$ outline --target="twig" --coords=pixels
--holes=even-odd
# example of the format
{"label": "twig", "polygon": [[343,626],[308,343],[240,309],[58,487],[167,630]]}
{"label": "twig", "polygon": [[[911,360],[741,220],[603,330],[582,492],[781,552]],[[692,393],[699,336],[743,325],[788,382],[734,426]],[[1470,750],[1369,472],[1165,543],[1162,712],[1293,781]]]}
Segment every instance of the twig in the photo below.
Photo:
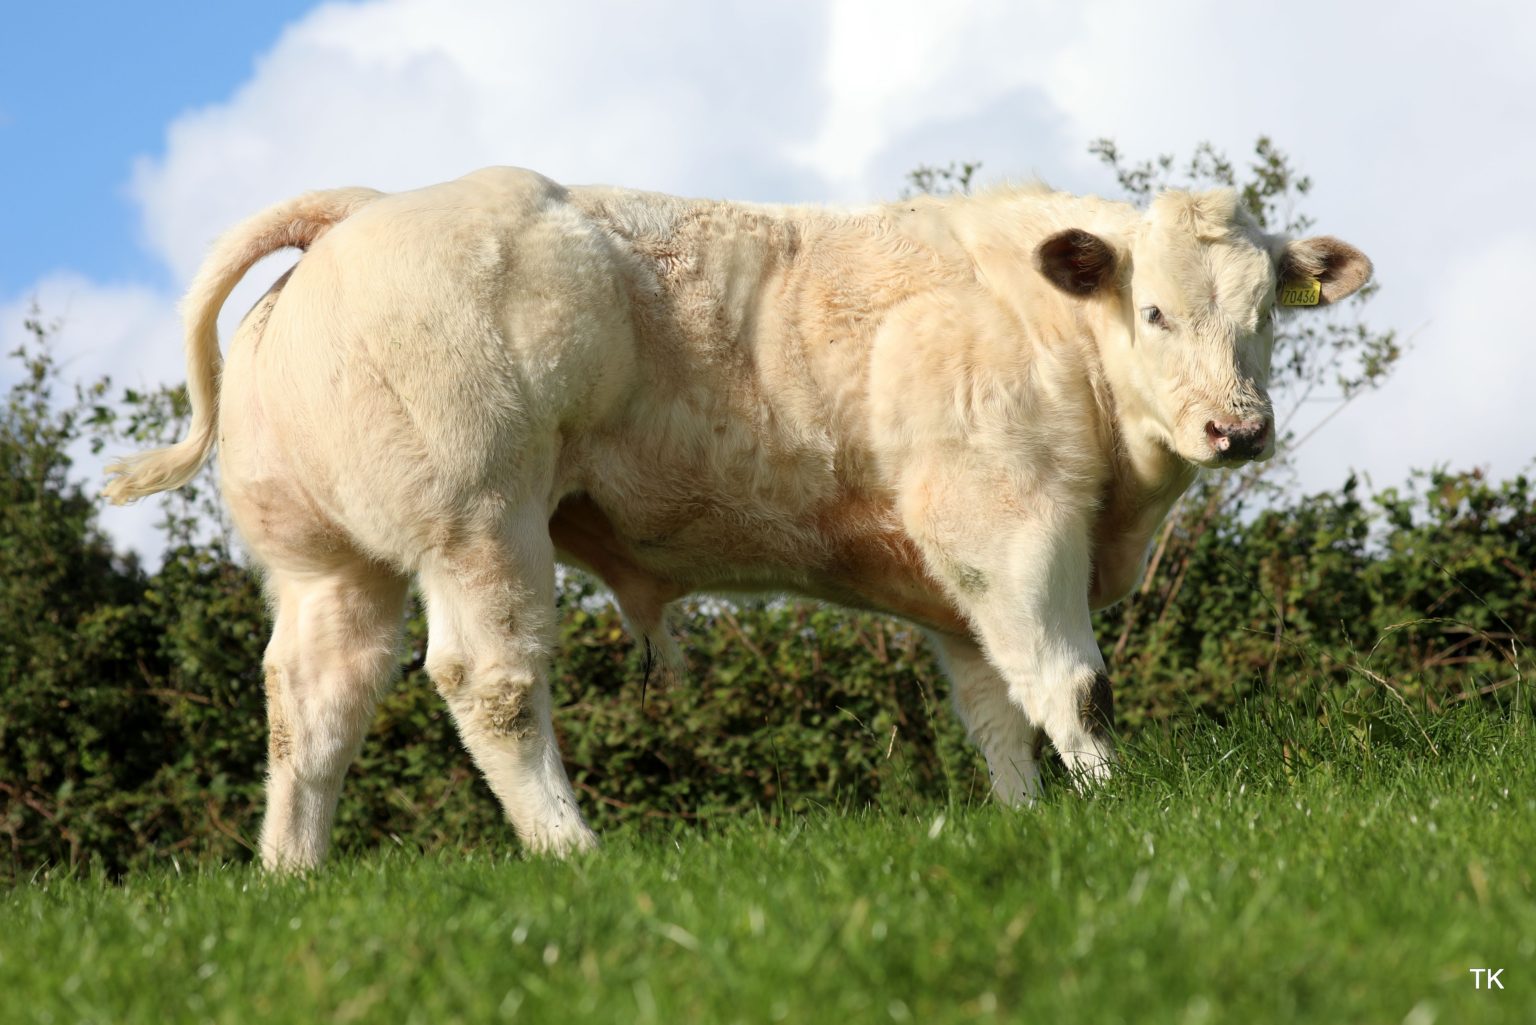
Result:
{"label": "twig", "polygon": [[6,792],[41,815],[52,824],[58,824],[57,815],[36,799],[29,794],[6,782],[0,780],[0,789]]}
{"label": "twig", "polygon": [[130,694],[141,695],[168,700],[185,700],[202,705],[213,705],[213,700],[205,695],[165,688],[143,688],[137,690],[129,691]]}
{"label": "twig", "polygon": [[1447,705],[1454,705],[1478,697],[1486,696],[1495,692],[1520,683],[1520,677],[1516,676],[1505,680],[1488,684],[1474,691],[1464,691],[1460,694],[1447,700]]}
{"label": "twig", "polygon": [[720,610],[720,617],[728,626],[745,647],[767,667],[768,661],[761,649],[748,637],[743,627],[730,609],[726,607]]}
{"label": "twig", "polygon": [[257,848],[236,830],[222,819],[217,809],[216,802],[210,796],[205,803],[205,807],[212,825],[221,833],[254,854]]}

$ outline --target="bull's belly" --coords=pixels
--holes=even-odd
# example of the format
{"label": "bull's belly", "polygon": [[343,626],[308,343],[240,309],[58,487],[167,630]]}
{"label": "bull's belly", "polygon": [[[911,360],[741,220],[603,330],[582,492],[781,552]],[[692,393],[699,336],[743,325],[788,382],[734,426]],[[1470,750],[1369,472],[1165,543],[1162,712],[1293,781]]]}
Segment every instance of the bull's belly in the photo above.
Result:
{"label": "bull's belly", "polygon": [[612,590],[622,610],[633,622],[657,622],[664,606],[692,593],[788,593],[898,617],[925,628],[959,634],[969,633],[967,620],[926,568],[917,546],[896,531],[859,529],[858,522],[830,525],[815,520],[799,523],[744,521],[738,512],[697,508],[688,522],[664,536],[636,537],[627,535],[589,494],[576,494],[563,499],[549,523],[551,538],[563,561],[594,573]]}

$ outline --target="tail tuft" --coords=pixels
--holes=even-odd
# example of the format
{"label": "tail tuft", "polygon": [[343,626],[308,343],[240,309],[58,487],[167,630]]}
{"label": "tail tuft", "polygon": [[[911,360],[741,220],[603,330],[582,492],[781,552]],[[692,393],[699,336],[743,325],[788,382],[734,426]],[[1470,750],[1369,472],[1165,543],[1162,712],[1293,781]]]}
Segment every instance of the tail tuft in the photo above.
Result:
{"label": "tail tuft", "polygon": [[108,465],[106,471],[110,478],[102,494],[114,505],[124,505],[153,494],[182,487],[194,477],[206,460],[213,440],[194,431],[173,446],[125,457]]}

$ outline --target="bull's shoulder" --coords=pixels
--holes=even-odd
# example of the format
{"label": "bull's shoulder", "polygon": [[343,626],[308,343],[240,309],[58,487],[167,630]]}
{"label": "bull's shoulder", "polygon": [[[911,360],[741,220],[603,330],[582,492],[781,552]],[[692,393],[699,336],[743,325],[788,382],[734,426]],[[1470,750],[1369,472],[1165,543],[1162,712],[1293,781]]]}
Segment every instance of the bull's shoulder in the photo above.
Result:
{"label": "bull's shoulder", "polygon": [[1013,466],[1035,465],[1042,474],[1054,472],[1097,482],[1104,471],[1100,425],[1102,411],[1094,387],[1091,344],[1067,322],[1039,316],[1024,317],[982,282],[955,284],[914,298],[889,318],[876,339],[872,355],[870,397],[874,430],[890,443],[917,448],[955,447],[983,459]]}

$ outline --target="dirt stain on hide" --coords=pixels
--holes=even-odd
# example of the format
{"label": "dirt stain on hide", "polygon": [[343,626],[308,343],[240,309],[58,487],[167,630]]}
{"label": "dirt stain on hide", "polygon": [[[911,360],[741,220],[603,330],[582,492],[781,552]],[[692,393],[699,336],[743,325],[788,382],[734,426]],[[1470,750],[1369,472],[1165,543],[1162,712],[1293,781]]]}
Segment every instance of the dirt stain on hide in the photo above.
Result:
{"label": "dirt stain on hide", "polygon": [[292,729],[282,702],[283,671],[275,666],[268,666],[265,672],[265,684],[269,729],[269,761],[274,764],[285,762],[291,757],[293,745]]}
{"label": "dirt stain on hide", "polygon": [[529,683],[521,681],[508,681],[480,699],[478,711],[488,729],[493,733],[516,740],[528,739],[538,731],[533,707],[527,699],[532,688]]}
{"label": "dirt stain on hide", "polygon": [[979,596],[986,591],[988,584],[985,574],[975,567],[962,563],[956,562],[951,564],[950,569],[955,587],[963,594],[970,596]]}
{"label": "dirt stain on hide", "polygon": [[436,669],[429,670],[429,674],[439,694],[445,699],[450,698],[461,690],[464,683],[465,671],[463,665],[457,662],[450,662]]}

